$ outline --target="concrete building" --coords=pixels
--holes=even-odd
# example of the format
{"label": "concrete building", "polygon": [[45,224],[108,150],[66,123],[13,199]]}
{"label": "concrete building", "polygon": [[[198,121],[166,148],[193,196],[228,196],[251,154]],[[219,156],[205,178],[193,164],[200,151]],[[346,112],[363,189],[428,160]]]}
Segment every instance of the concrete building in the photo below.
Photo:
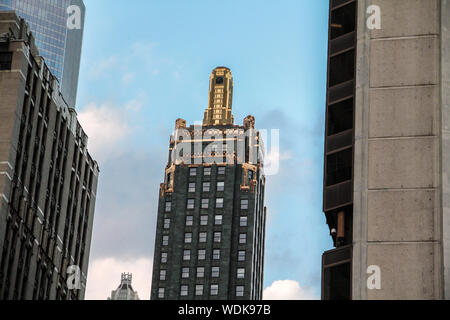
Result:
{"label": "concrete building", "polygon": [[233,79],[229,68],[219,67],[212,72],[210,79],[209,104],[202,124],[186,127],[186,120],[177,119],[174,134],[170,137],[169,158],[165,171],[165,181],[160,187],[160,191],[151,294],[151,299],[167,299],[171,300],[186,299],[212,300],[217,299],[262,299],[266,213],[264,203],[265,176],[263,172],[262,141],[252,116],[245,117],[243,126],[234,125],[231,110]]}
{"label": "concrete building", "polygon": [[0,12],[0,300],[13,299],[84,299],[99,167],[86,150],[88,138],[79,124],[75,110],[67,105],[61,95],[57,79],[53,76],[34,43],[34,38],[25,21],[18,18],[14,12]]}
{"label": "concrete building", "polygon": [[111,297],[108,298],[108,300],[139,300],[139,299],[137,291],[134,291],[132,287],[132,274],[126,273],[122,273],[121,278],[121,282],[118,288],[117,289],[112,291],[111,293]]}
{"label": "concrete building", "polygon": [[331,0],[330,5],[330,18],[324,188],[324,210],[336,248],[323,254],[322,299],[450,299],[450,67],[450,0]]}
{"label": "concrete building", "polygon": [[[15,10],[18,15],[26,20],[30,27],[34,35],[36,43],[40,53],[44,58],[52,74],[58,79],[63,96],[69,107],[75,108],[77,93],[84,26],[85,14],[85,8],[83,0],[0,0],[0,11]],[[74,6],[80,11],[76,11],[69,6]],[[68,20],[71,27],[68,27]],[[79,17],[75,16],[79,13]]]}

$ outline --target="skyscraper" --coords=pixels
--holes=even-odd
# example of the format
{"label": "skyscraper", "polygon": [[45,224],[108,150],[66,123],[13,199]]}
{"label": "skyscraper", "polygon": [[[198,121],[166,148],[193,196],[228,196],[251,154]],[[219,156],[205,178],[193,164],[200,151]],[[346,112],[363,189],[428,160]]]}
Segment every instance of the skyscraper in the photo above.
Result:
{"label": "skyscraper", "polygon": [[24,20],[18,18],[14,12],[0,12],[0,296],[0,300],[13,299],[64,299],[83,299],[86,283],[99,167],[87,150],[88,138],[79,123],[74,109],[69,107],[61,96],[58,82],[39,55],[33,36]]}
{"label": "skyscraper", "polygon": [[176,120],[175,131],[170,139],[169,158],[165,171],[165,181],[160,188],[151,295],[151,299],[261,299],[263,287],[264,249],[266,214],[264,204],[265,177],[263,172],[262,143],[259,132],[255,130],[255,119],[251,116],[245,117],[243,126],[234,125],[231,112],[233,80],[231,72],[228,68],[220,67],[214,69],[210,77],[209,104],[204,117],[203,125],[192,125],[188,127],[183,119]]}
{"label": "skyscraper", "polygon": [[[62,93],[65,100],[70,107],[74,108],[76,103],[82,44],[84,26],[85,10],[83,0],[0,0],[0,11],[5,10],[15,10],[18,15],[27,21],[34,35],[39,52],[44,58],[51,72],[59,80]],[[68,20],[77,19],[78,12],[79,14],[80,29],[75,23],[73,28],[68,26]],[[74,5],[77,9],[69,8]]]}
{"label": "skyscraper", "polygon": [[376,0],[372,1],[330,0],[330,8],[324,185],[324,211],[336,248],[323,254],[322,299],[450,299],[450,294],[450,90],[449,84],[450,78],[450,2],[435,0]]}
{"label": "skyscraper", "polygon": [[139,300],[138,294],[137,292],[133,290],[132,283],[132,274],[126,273],[122,273],[121,278],[121,282],[117,289],[111,292],[111,297],[107,299],[110,300]]}

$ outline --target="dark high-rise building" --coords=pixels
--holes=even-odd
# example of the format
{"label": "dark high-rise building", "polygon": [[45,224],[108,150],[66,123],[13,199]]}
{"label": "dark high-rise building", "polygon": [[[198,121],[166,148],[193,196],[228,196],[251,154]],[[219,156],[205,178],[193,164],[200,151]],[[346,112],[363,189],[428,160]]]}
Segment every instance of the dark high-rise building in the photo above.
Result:
{"label": "dark high-rise building", "polygon": [[99,168],[87,151],[87,137],[79,123],[74,109],[69,107],[61,96],[58,82],[40,56],[32,34],[24,20],[18,18],[14,12],[0,12],[0,300],[11,299],[83,299],[87,274],[97,183]]}
{"label": "dark high-rise building", "polygon": [[59,80],[62,93],[65,100],[70,107],[75,107],[76,103],[82,44],[84,26],[85,10],[83,0],[0,0],[0,11],[5,10],[15,10],[18,15],[26,20],[30,27],[34,35],[40,54],[44,57],[45,61],[53,75]]}
{"label": "dark high-rise building", "polygon": [[224,67],[217,67],[212,73],[210,79],[209,105],[204,117],[203,125],[192,125],[186,128],[186,121],[179,118],[176,122],[175,131],[170,140],[169,158],[165,171],[165,181],[160,187],[160,191],[151,296],[152,299],[262,299],[266,213],[264,203],[265,177],[263,171],[261,135],[255,129],[255,119],[251,116],[246,117],[243,126],[234,125],[231,111],[233,80],[230,70]]}
{"label": "dark high-rise building", "polygon": [[322,299],[387,299],[391,300],[418,299],[450,299],[450,67],[450,2],[438,0],[372,0],[331,0],[329,9],[328,70],[326,121],[324,188],[323,210],[336,248],[322,254]]}

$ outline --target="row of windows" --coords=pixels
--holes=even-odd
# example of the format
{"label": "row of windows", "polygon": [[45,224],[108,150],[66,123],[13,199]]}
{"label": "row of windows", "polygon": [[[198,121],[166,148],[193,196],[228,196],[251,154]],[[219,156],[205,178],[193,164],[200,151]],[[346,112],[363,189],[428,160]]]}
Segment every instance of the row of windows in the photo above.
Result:
{"label": "row of windows", "polygon": [[[214,242],[218,243],[222,242],[222,232],[218,231],[219,232],[214,232]],[[192,232],[186,232],[184,235],[184,243],[192,243]],[[245,233],[240,233],[239,236],[239,244],[246,244],[247,242],[247,234]],[[207,234],[207,232],[200,232],[198,238],[199,238],[199,242],[206,242]],[[168,246],[169,244],[169,237],[170,236],[167,235],[163,236],[162,246]],[[241,226],[244,226],[244,223],[247,224],[247,219],[242,219],[241,222]],[[169,221],[165,221],[165,223],[167,223],[170,227],[170,219]],[[247,218],[245,217],[240,217],[243,218]]]}
{"label": "row of windows", "polygon": [[[222,232],[214,232],[213,242],[217,243],[221,243],[222,237]],[[245,233],[240,233],[239,236],[239,244],[246,244],[247,242],[247,234]],[[199,235],[199,242],[201,243],[205,243],[207,238],[207,232],[200,232]],[[185,233],[184,242],[184,243],[188,244],[192,243],[192,233]],[[168,246],[169,244],[169,238],[168,234],[163,236],[162,245],[164,246]]]}
{"label": "row of windows", "polygon": [[[214,225],[222,225],[223,219],[223,215],[215,215],[214,220]],[[248,225],[248,217],[246,216],[241,216],[240,219],[240,227],[247,227]],[[205,226],[207,226],[209,217],[207,215],[203,215],[201,216],[200,217],[200,225]],[[194,216],[190,215],[186,217],[185,225],[188,226],[193,226],[193,217]],[[170,229],[171,218],[165,218],[164,221],[164,226],[163,224],[164,229]]]}
{"label": "row of windows", "polygon": [[[203,182],[202,187],[202,192],[210,192],[210,186],[211,186],[210,182]],[[216,191],[220,192],[224,191],[225,184],[223,181],[219,181],[218,183],[217,181],[217,186]],[[196,192],[196,183],[194,182],[188,184],[188,192],[192,193]]]}
{"label": "row of windows", "polygon": [[[217,284],[212,284],[210,287],[210,293],[209,291],[210,296],[217,296],[219,292],[219,285]],[[200,296],[204,295],[204,285],[200,284],[195,286],[195,294],[196,296]],[[182,285],[180,289],[180,296],[184,297],[189,295],[189,286],[187,285]],[[244,286],[236,286],[236,296],[239,297],[243,297],[244,295]],[[159,288],[158,291],[158,298],[163,299],[165,296],[165,288]]]}
{"label": "row of windows", "polygon": [[[225,175],[226,167],[225,167],[222,166],[217,168],[217,174],[220,175]],[[204,167],[203,170],[203,175],[206,176],[210,176],[211,174],[211,167]],[[190,168],[189,173],[190,176],[192,177],[197,176],[197,167],[192,167],[194,168]]]}
{"label": "row of windows", "polygon": [[[197,256],[199,261],[202,261],[206,259],[206,250],[204,249],[199,249],[198,252]],[[212,255],[212,259],[215,260],[220,260],[221,253],[221,249],[213,249]],[[245,250],[242,250],[238,251],[238,261],[241,262],[245,261],[246,257],[246,252]],[[189,250],[184,250],[183,255],[183,260],[186,261],[190,261],[191,259],[191,250],[187,249]],[[163,264],[167,263],[168,256],[168,252],[162,252],[161,255],[161,263]]]}
{"label": "row of windows", "polygon": [[[247,199],[241,199],[240,205],[240,209],[243,210],[247,210],[249,205],[249,200]],[[191,210],[195,209],[195,199],[188,199],[186,209]],[[209,205],[210,199],[204,198],[202,199],[201,200],[201,208],[204,209],[208,209]],[[216,208],[223,208],[224,202],[224,198],[216,198]],[[172,202],[170,201],[166,201],[165,206],[165,212],[168,213],[172,211]]]}
{"label": "row of windows", "polygon": [[[196,278],[200,279],[205,277],[205,267],[201,266],[196,268]],[[219,278],[220,276],[220,267],[216,266],[212,266],[214,267],[211,267],[211,278]],[[190,270],[192,270],[188,267],[183,267],[181,270],[181,278],[186,279],[190,278]],[[236,275],[237,279],[245,279],[245,268],[237,268]],[[165,281],[167,277],[167,270],[163,269],[161,270],[160,271],[160,276],[159,280],[161,281]]]}
{"label": "row of windows", "polygon": [[[185,232],[184,243],[188,244],[192,243],[193,235],[192,233],[188,232],[186,234]],[[214,232],[214,234],[213,241],[216,243],[220,243],[222,239],[222,232]],[[199,243],[205,243],[207,240],[207,232],[200,232],[199,235]],[[239,244],[246,244],[247,240],[247,234],[242,232],[239,236]],[[164,236],[163,238],[164,239],[164,237],[167,237],[167,244],[168,242],[168,236]],[[163,239],[163,242],[164,244],[164,240]]]}

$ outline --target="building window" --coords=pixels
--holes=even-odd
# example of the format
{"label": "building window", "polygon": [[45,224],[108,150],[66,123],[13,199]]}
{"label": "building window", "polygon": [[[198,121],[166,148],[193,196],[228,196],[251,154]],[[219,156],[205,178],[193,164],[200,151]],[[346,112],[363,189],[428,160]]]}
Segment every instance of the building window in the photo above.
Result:
{"label": "building window", "polygon": [[162,246],[163,244],[163,246],[167,246],[169,241],[169,236],[163,236]]}
{"label": "building window", "polygon": [[213,260],[219,260],[220,258],[220,249],[214,249],[213,252]]}
{"label": "building window", "polygon": [[196,285],[195,295],[198,296],[204,295],[203,294],[203,290],[204,286],[202,285]]}
{"label": "building window", "polygon": [[247,210],[248,208],[248,199],[242,199],[241,202],[241,210]]}
{"label": "building window", "polygon": [[165,296],[165,288],[159,288],[158,291],[158,297],[159,299],[163,299]]}
{"label": "building window", "polygon": [[200,218],[200,225],[204,226],[208,225],[208,216],[206,215],[202,215]]}
{"label": "building window", "polygon": [[210,295],[213,296],[217,296],[218,294],[218,289],[219,291],[218,284],[212,284],[210,288]]}
{"label": "building window", "polygon": [[245,261],[246,257],[246,252],[244,251],[239,251],[238,254],[238,261]]}
{"label": "building window", "polygon": [[203,182],[203,184],[202,191],[205,192],[209,192],[210,190],[210,182]]}
{"label": "building window", "polygon": [[237,271],[237,277],[238,279],[242,279],[245,278],[245,268],[238,268]]}
{"label": "building window", "polygon": [[180,296],[188,296],[188,286],[186,285],[182,285],[181,288],[180,292]]}
{"label": "building window", "polygon": [[199,235],[199,242],[201,243],[205,243],[207,240],[207,233],[205,232],[200,232]]}
{"label": "building window", "polygon": [[195,199],[188,199],[187,202],[187,209],[194,209],[195,205]]}
{"label": "building window", "polygon": [[211,277],[214,278],[219,278],[220,274],[220,268],[218,267],[212,267],[211,272]]}
{"label": "building window", "polygon": [[170,219],[166,218],[168,219],[164,219],[164,229],[169,229],[170,227]]}
{"label": "building window", "polygon": [[215,225],[222,225],[223,217],[222,215],[216,215],[215,218]]}
{"label": "building window", "polygon": [[209,205],[209,199],[202,199],[201,202],[201,208],[204,209],[208,209]]}
{"label": "building window", "polygon": [[171,212],[171,202],[169,201],[168,200],[165,204],[165,212]]}
{"label": "building window", "polygon": [[182,271],[181,277],[184,278],[189,278],[189,276],[190,272],[188,267],[184,267],[183,266]]}
{"label": "building window", "polygon": [[222,198],[217,198],[216,201],[216,208],[223,208],[224,199]]}
{"label": "building window", "polygon": [[186,226],[192,226],[193,224],[193,216],[186,216]]}
{"label": "building window", "polygon": [[196,190],[196,183],[189,183],[188,188],[188,192],[195,192]]}
{"label": "building window", "polygon": [[246,216],[241,216],[240,219],[240,226],[243,227],[247,227],[248,223],[248,217]]}
{"label": "building window", "polygon": [[196,176],[197,174],[197,168],[190,168],[189,175],[192,176]]}
{"label": "building window", "polygon": [[167,263],[167,256],[168,256],[167,252],[162,252],[161,255],[161,263]]}
{"label": "building window", "polygon": [[185,233],[184,243],[188,244],[191,243],[192,243],[192,233]]}
{"label": "building window", "polygon": [[206,258],[206,250],[204,249],[199,249],[198,252],[198,260],[205,260]]}
{"label": "building window", "polygon": [[217,191],[224,191],[224,183],[223,181],[221,182],[217,182]]}
{"label": "building window", "polygon": [[185,261],[189,261],[191,257],[191,250],[184,250],[183,259]]}
{"label": "building window", "polygon": [[205,167],[204,170],[204,176],[210,176],[211,174],[211,167]]}
{"label": "building window", "polygon": [[203,267],[197,267],[197,278],[204,278],[205,272],[205,268]]}
{"label": "building window", "polygon": [[0,70],[9,70],[11,69],[12,59],[12,52],[0,52]]}
{"label": "building window", "polygon": [[223,167],[218,167],[218,175],[225,175],[225,169],[227,168]]}
{"label": "building window", "polygon": [[185,279],[189,278],[189,268],[186,267],[186,268],[181,269],[181,278]]}
{"label": "building window", "polygon": [[247,240],[247,234],[245,233],[241,233],[239,236],[239,243],[242,244],[246,244]]}
{"label": "building window", "polygon": [[160,270],[160,281],[165,281],[166,279],[166,270]]}
{"label": "building window", "polygon": [[236,286],[236,296],[239,297],[243,297],[244,295],[244,286]]}
{"label": "building window", "polygon": [[214,242],[219,243],[221,242],[221,232],[214,232]]}

